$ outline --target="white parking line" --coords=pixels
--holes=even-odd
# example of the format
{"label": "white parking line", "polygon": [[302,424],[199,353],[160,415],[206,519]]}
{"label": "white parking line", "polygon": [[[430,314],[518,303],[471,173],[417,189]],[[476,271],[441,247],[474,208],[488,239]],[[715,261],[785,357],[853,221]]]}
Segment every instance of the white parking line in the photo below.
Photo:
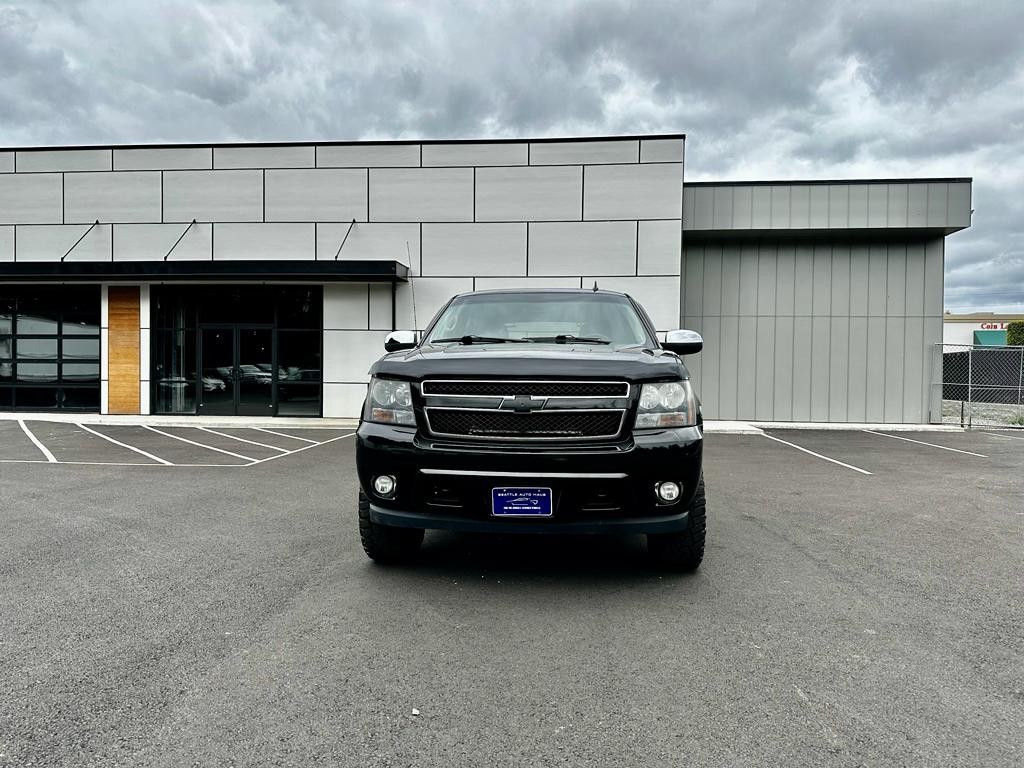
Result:
{"label": "white parking line", "polygon": [[288,452],[288,449],[281,448],[277,446],[258,442],[246,439],[205,427],[200,426],[198,429],[227,438],[241,442],[282,452]]}
{"label": "white parking line", "polygon": [[983,431],[984,434],[1007,439],[1024,440],[1024,436],[1009,435],[1005,435],[998,433],[993,432]]}
{"label": "white parking line", "polygon": [[57,459],[37,438],[27,426],[23,420],[19,419],[18,423],[23,431],[33,443],[43,454],[49,463],[57,463]]}
{"label": "white parking line", "polygon": [[167,461],[159,457],[149,453],[141,449],[119,441],[115,439],[81,424],[75,424],[81,429],[114,444],[130,450],[159,463],[164,465],[173,466],[172,462]]}
{"label": "white parking line", "polygon": [[247,466],[252,466],[288,456],[316,447],[350,437],[357,433],[353,432],[351,433],[339,436],[320,442],[314,442],[313,444],[302,447],[284,454],[269,457],[255,461]]}
{"label": "white parking line", "polygon": [[984,458],[988,456],[977,453],[926,442],[880,432],[875,432],[871,430],[861,430],[865,433],[904,441],[958,453]]}
{"label": "white parking line", "polygon": [[144,428],[158,434],[196,446],[214,451],[250,462],[255,462],[253,458],[218,448],[193,441],[155,428],[144,424]]}
{"label": "white parking line", "polygon": [[287,434],[264,428],[253,427],[253,429],[270,434],[276,435],[314,444],[320,444],[316,441],[305,438]]}
{"label": "white parking line", "polygon": [[873,473],[863,469],[837,460],[812,451],[803,447],[765,433],[763,437],[776,441],[794,448],[808,454],[840,466],[847,468],[865,475],[873,475]]}

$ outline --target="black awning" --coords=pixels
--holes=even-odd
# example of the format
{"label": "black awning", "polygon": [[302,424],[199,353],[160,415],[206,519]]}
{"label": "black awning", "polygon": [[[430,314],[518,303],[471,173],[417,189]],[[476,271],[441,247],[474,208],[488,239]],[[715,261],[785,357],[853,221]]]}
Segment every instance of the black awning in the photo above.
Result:
{"label": "black awning", "polygon": [[234,282],[386,282],[407,281],[409,268],[400,262],[385,260],[294,261],[290,260],[250,260],[228,261],[208,261],[30,262],[0,262],[0,279],[39,282],[129,282],[215,280]]}

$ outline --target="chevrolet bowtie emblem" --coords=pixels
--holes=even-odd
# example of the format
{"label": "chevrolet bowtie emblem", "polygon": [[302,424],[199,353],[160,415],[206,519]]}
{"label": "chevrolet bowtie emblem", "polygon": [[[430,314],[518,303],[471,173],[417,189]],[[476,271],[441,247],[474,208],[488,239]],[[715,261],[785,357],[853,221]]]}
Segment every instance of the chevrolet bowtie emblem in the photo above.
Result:
{"label": "chevrolet bowtie emblem", "polygon": [[543,409],[548,398],[542,397],[536,397],[529,395],[521,394],[514,397],[507,397],[503,398],[499,406],[500,410],[512,410],[516,412],[525,414],[537,410]]}

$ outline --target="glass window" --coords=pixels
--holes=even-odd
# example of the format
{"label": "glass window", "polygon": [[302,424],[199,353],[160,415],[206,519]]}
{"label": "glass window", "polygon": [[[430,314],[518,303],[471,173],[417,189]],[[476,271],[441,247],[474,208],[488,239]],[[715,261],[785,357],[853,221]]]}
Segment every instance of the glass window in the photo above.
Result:
{"label": "glass window", "polygon": [[[8,386],[4,386],[0,382],[0,409],[11,409],[13,406],[13,388]],[[2,381],[2,366],[0,366],[0,381]]]}
{"label": "glass window", "polygon": [[91,363],[63,363],[61,369],[61,378],[64,383],[72,383],[99,382],[100,378],[99,365],[98,361]]}
{"label": "glass window", "polygon": [[0,360],[10,359],[13,358],[13,339],[8,336],[0,336]]}
{"label": "glass window", "polygon": [[318,330],[322,328],[322,288],[318,286],[308,287],[291,287],[279,289],[277,300],[278,306],[278,314],[277,323],[279,328],[288,329],[305,329]]}
{"label": "glass window", "polygon": [[65,361],[79,359],[99,359],[100,355],[100,342],[98,338],[93,339],[85,338],[64,338],[62,345],[62,357]]}
{"label": "glass window", "polygon": [[16,357],[22,361],[37,360],[56,359],[58,355],[58,338],[29,338],[19,337],[16,342]]}
{"label": "glass window", "polygon": [[32,363],[18,362],[16,369],[17,380],[20,382],[32,383],[45,382],[57,382],[57,363]]}
{"label": "glass window", "polygon": [[318,384],[311,385],[288,382],[279,385],[278,414],[284,416],[317,416],[320,412],[320,388]]}
{"label": "glass window", "polygon": [[14,389],[14,407],[18,410],[54,409],[60,407],[63,400],[60,388],[53,386],[47,387],[19,387]]}
{"label": "glass window", "polygon": [[100,391],[98,387],[65,387],[63,391],[63,407],[67,409],[94,410],[99,410],[100,404]]}
{"label": "glass window", "polygon": [[296,381],[321,382],[321,333],[305,331],[279,331],[278,336],[278,349],[279,377],[281,381],[296,382]]}

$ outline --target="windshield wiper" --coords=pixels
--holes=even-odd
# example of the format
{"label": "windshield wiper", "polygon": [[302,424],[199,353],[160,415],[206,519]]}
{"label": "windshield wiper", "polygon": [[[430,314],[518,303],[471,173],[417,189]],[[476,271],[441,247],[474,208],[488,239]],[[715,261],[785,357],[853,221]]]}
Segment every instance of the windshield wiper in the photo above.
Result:
{"label": "windshield wiper", "polygon": [[531,340],[537,342],[553,341],[556,343],[574,343],[597,344],[607,345],[611,343],[609,340],[598,337],[576,336],[569,334],[562,334],[557,336],[545,337],[532,337]]}
{"label": "windshield wiper", "polygon": [[462,344],[469,345],[479,343],[530,343],[533,339],[519,338],[480,336],[475,334],[456,337],[433,339],[430,344],[452,342],[458,342]]}

